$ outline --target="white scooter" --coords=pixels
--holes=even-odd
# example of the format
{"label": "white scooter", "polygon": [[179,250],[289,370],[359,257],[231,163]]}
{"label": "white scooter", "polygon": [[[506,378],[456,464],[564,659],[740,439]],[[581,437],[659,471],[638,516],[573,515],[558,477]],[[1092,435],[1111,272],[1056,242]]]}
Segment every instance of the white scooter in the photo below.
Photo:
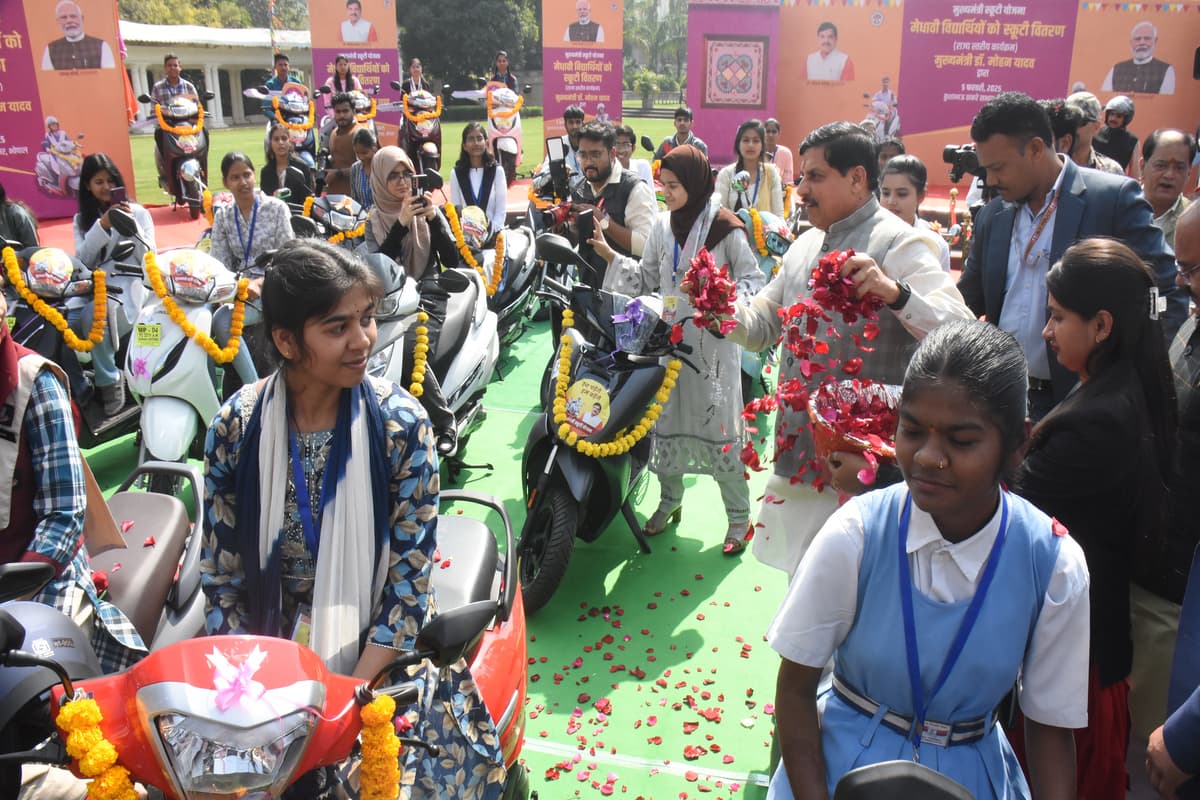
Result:
{"label": "white scooter", "polygon": [[[154,296],[142,308],[130,341],[124,371],[127,384],[141,405],[141,446],[138,460],[183,461],[219,410],[221,403],[211,359],[206,351],[189,337],[171,318],[162,300]],[[237,293],[237,275],[206,253],[193,249],[180,249],[163,254],[159,267],[166,290],[191,324],[201,333],[212,334],[213,305],[232,300]],[[109,214],[114,226],[124,234],[125,215]]]}
{"label": "white scooter", "polygon": [[[447,404],[455,416],[459,451],[445,460],[450,480],[456,480],[461,469],[468,466],[460,457],[467,438],[482,421],[484,414],[482,399],[496,364],[499,352],[498,323],[496,314],[488,310],[486,289],[478,273],[468,269],[448,269],[441,273],[439,280],[448,295],[446,315],[436,351],[428,354],[428,366],[439,379]],[[400,266],[383,254],[376,253],[364,257],[369,266],[384,279],[385,294],[376,311],[378,335],[368,367],[369,373],[407,387],[401,381],[407,356],[404,335],[416,323],[416,310],[420,300],[415,281],[411,280]]]}

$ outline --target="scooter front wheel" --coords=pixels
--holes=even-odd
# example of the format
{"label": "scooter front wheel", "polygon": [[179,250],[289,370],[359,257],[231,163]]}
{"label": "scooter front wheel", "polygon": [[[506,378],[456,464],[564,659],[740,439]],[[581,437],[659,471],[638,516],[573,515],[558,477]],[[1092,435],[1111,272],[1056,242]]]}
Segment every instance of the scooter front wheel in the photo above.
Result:
{"label": "scooter front wheel", "polygon": [[574,499],[565,486],[553,483],[545,488],[543,496],[529,512],[533,517],[525,527],[517,547],[520,580],[526,613],[531,614],[541,609],[550,599],[564,577],[575,542],[579,510]]}

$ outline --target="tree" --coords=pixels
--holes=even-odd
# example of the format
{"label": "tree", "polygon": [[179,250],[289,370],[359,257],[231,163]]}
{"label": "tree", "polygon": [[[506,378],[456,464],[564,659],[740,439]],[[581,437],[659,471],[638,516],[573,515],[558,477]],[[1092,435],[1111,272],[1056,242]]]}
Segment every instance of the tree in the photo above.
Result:
{"label": "tree", "polygon": [[415,57],[421,59],[426,72],[456,87],[475,86],[470,80],[476,76],[490,77],[495,52],[499,50],[508,50],[513,72],[520,76],[523,68],[541,69],[540,15],[534,15],[539,5],[535,0],[442,0],[434,3],[397,3],[401,50],[405,60]]}
{"label": "tree", "polygon": [[661,72],[664,63],[674,64],[676,77],[681,77],[686,60],[687,40],[687,9],[686,0],[668,0],[666,11],[661,8],[661,0],[627,0],[625,8],[624,54],[632,64],[636,54],[640,52],[648,60],[646,65],[652,72]]}
{"label": "tree", "polygon": [[[135,22],[171,25],[201,25],[220,28],[270,27],[269,0],[196,0],[180,2],[176,0],[118,0],[119,18]],[[275,0],[275,16],[281,29],[308,29],[307,0]]]}

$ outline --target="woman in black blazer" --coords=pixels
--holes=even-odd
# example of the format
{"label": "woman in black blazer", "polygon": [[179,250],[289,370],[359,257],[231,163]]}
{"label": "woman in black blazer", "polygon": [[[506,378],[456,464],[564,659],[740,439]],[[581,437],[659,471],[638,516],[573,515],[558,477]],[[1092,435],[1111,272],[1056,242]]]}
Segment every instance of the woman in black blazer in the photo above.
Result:
{"label": "woman in black blazer", "polygon": [[313,173],[309,166],[295,154],[288,129],[280,122],[274,121],[269,129],[266,162],[262,168],[259,180],[259,187],[265,193],[273,196],[281,188],[287,188],[290,193],[287,202],[295,204],[303,204],[306,199],[314,194],[315,183]]}
{"label": "woman in black blazer", "polygon": [[1071,246],[1046,276],[1050,317],[1043,334],[1061,365],[1078,376],[1080,382],[1064,400],[1034,428],[1027,454],[1015,480],[1017,491],[1064,524],[1085,552],[1091,580],[1090,595],[1091,672],[1089,679],[1089,728],[1075,732],[1079,796],[1095,800],[1123,800],[1126,791],[1125,751],[1129,728],[1127,699],[1132,659],[1130,587],[1140,568],[1163,546],[1167,533],[1164,513],[1176,420],[1174,388],[1159,319],[1155,276],[1132,250],[1116,240],[1095,238]]}

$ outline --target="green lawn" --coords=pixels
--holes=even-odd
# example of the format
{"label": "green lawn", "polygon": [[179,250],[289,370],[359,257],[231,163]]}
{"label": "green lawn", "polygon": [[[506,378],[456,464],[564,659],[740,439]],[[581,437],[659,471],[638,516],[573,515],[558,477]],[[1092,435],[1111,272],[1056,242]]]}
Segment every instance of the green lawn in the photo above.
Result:
{"label": "green lawn", "polygon": [[[215,184],[219,184],[219,165],[222,156],[229,151],[238,150],[245,151],[260,167],[263,156],[263,126],[254,126],[214,130],[211,134],[209,166]],[[135,178],[135,199],[144,204],[158,204],[167,202],[166,196],[158,189],[154,159],[154,140],[152,135],[140,135],[130,138]],[[533,144],[543,142],[543,127],[541,118],[522,119],[526,149],[518,171],[524,175],[531,173],[543,159],[543,148]],[[628,122],[638,136],[649,135],[656,143],[674,131],[672,121],[665,119],[643,119],[629,118]],[[443,175],[448,174],[449,167],[457,157],[465,122],[445,122],[443,126],[443,148],[446,155]],[[649,157],[644,151],[639,151],[638,157]]]}

